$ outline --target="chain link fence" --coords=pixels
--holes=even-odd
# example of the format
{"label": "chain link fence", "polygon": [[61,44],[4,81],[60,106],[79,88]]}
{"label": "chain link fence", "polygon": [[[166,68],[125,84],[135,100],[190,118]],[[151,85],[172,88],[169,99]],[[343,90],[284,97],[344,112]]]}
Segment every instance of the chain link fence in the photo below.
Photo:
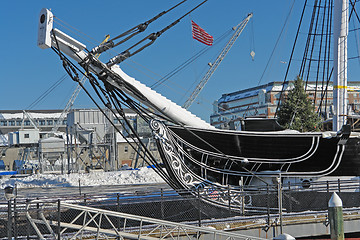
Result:
{"label": "chain link fence", "polygon": [[[359,181],[339,181],[312,184],[310,187],[299,185],[292,185],[286,182],[279,185],[270,185],[254,188],[244,189],[240,196],[243,201],[243,207],[238,208],[231,206],[231,200],[228,207],[218,207],[197,197],[197,193],[170,190],[148,191],[136,191],[129,193],[117,193],[90,195],[86,194],[56,200],[42,199],[21,199],[17,198],[0,202],[0,239],[37,239],[38,233],[34,227],[35,223],[39,232],[46,238],[58,238],[59,231],[58,222],[82,226],[93,217],[95,219],[100,216],[81,216],[81,211],[58,206],[64,203],[68,203],[122,213],[175,222],[180,222],[196,226],[208,226],[217,222],[217,228],[224,229],[236,225],[240,226],[242,221],[253,217],[253,221],[263,228],[270,227],[279,214],[280,204],[283,213],[289,215],[309,211],[316,211],[326,215],[329,200],[333,192],[337,192],[343,202],[344,209],[352,209],[360,207]],[[109,217],[110,221],[102,221],[100,228],[107,229],[114,227],[120,229],[125,226],[129,228],[136,228],[136,222],[131,220],[125,222],[114,217]],[[61,236],[71,235],[74,230],[69,229],[61,232]],[[45,218],[51,225],[41,223]],[[94,222],[87,227],[98,227]],[[31,223],[28,219],[41,219]],[[232,200],[232,195],[222,196]],[[226,194],[225,190],[222,194]]]}

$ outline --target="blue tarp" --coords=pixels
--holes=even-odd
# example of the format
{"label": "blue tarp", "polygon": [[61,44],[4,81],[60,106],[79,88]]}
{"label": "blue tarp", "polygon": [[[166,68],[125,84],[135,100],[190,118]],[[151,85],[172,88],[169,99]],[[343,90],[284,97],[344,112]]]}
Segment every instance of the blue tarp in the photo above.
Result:
{"label": "blue tarp", "polygon": [[5,170],[5,165],[3,160],[0,160],[0,170]]}
{"label": "blue tarp", "polygon": [[13,170],[18,171],[22,169],[22,167],[25,163],[25,161],[23,160],[14,160],[13,165]]}
{"label": "blue tarp", "polygon": [[0,171],[0,176],[3,175],[14,175],[18,173],[17,171]]}

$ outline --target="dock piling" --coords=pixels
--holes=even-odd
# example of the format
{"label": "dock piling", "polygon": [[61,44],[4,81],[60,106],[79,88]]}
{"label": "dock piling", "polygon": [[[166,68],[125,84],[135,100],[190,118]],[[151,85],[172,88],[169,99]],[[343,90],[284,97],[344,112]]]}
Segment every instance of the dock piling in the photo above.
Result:
{"label": "dock piling", "polygon": [[338,195],[334,192],[331,198],[328,203],[328,216],[330,224],[330,231],[331,239],[334,240],[344,240],[344,223],[343,218],[342,201]]}

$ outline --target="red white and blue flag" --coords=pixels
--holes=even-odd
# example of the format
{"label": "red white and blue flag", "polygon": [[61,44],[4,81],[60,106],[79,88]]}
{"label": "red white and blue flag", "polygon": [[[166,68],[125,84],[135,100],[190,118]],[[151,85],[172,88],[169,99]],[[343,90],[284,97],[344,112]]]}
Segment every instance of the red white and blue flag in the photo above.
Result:
{"label": "red white and blue flag", "polygon": [[207,45],[210,46],[213,44],[213,37],[210,35],[203,29],[198,25],[195,22],[191,21],[192,25],[192,34],[193,38],[197,40],[202,43]]}

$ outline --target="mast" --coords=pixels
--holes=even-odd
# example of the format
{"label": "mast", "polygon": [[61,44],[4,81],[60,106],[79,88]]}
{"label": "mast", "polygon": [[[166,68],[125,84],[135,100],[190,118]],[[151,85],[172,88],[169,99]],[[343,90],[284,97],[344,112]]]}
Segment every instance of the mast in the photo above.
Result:
{"label": "mast", "polygon": [[333,131],[339,131],[346,122],[347,110],[347,47],[348,25],[348,10],[349,4],[348,0],[334,0],[334,14],[333,12],[334,19],[333,25],[334,43],[334,70],[333,74],[334,78],[333,83],[333,104],[334,108],[333,127]]}

